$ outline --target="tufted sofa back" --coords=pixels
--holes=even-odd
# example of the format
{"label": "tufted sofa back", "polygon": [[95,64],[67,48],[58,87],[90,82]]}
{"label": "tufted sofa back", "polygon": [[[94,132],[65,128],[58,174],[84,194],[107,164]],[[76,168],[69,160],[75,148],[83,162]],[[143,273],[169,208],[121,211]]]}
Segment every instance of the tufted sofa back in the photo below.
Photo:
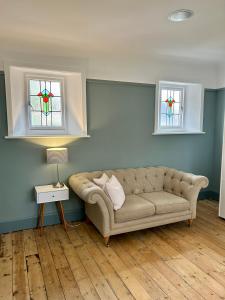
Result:
{"label": "tufted sofa back", "polygon": [[149,167],[145,168],[138,168],[134,169],[134,168],[118,170],[112,170],[106,171],[106,172],[108,176],[115,175],[120,182],[123,187],[125,194],[129,195],[132,194],[147,193],[157,191],[162,191],[163,189],[164,173],[163,169],[154,167]]}
{"label": "tufted sofa back", "polygon": [[144,168],[135,168],[111,170],[100,171],[85,173],[76,174],[85,177],[93,182],[93,178],[100,177],[105,172],[110,178],[113,174],[117,178],[123,187],[125,194],[130,195],[130,194],[149,193],[147,192],[161,191],[163,190],[164,178],[164,169],[157,167],[148,167]]}

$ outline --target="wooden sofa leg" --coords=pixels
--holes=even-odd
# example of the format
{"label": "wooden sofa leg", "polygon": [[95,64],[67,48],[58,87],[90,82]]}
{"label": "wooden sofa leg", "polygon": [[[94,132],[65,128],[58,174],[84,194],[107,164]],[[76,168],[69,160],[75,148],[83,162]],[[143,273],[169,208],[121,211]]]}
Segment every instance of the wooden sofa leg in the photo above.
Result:
{"label": "wooden sofa leg", "polygon": [[193,222],[193,219],[188,219],[187,221],[188,227],[192,227],[191,226]]}
{"label": "wooden sofa leg", "polygon": [[105,238],[104,236],[104,242],[106,247],[109,247],[109,244],[110,236],[106,236]]}

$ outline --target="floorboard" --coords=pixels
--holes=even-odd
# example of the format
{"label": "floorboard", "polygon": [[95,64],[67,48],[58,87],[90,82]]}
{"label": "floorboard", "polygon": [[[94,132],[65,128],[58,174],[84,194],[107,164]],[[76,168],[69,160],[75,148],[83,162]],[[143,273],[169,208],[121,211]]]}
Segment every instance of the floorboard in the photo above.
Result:
{"label": "floorboard", "polygon": [[93,225],[84,223],[79,226],[71,227],[67,232],[59,225],[45,227],[43,235],[35,229],[21,231],[0,235],[0,300],[22,299],[43,300],[47,299],[54,300],[71,300],[75,299],[86,300],[114,300],[118,299],[127,300],[141,300],[148,299],[152,300],[175,299],[182,300],[225,299],[225,220],[218,217],[218,202],[210,200],[206,200],[198,202],[197,217],[190,228],[183,222],[158,227],[111,237],[110,247],[105,247],[102,238]]}

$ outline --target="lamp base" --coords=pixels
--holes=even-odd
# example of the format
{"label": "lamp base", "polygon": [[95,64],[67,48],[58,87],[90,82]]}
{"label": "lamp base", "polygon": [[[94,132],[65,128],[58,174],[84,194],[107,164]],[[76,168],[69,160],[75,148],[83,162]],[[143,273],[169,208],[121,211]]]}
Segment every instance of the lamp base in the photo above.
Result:
{"label": "lamp base", "polygon": [[62,183],[58,181],[57,183],[53,184],[53,188],[60,188],[64,187],[64,183]]}

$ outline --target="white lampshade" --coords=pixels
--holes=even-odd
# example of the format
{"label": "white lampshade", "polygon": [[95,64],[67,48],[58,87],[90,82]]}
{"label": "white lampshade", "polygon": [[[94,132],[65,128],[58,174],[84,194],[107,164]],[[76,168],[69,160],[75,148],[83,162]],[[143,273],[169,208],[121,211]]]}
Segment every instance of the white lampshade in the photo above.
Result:
{"label": "white lampshade", "polygon": [[67,163],[68,161],[68,149],[66,148],[50,148],[46,150],[47,152],[47,163],[50,164],[60,164]]}

